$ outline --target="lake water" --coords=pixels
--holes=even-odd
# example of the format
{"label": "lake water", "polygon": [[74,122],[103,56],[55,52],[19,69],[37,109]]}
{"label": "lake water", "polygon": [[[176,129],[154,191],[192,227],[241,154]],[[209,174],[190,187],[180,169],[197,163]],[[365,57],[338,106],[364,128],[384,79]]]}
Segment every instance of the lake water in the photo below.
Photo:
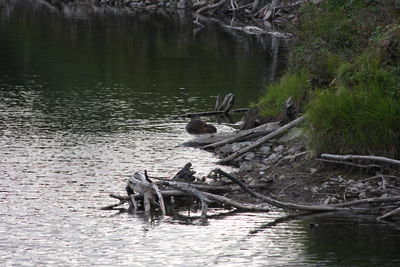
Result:
{"label": "lake water", "polygon": [[[194,213],[185,212],[163,218],[146,218],[116,211],[104,211],[99,208],[116,202],[107,196],[111,193],[124,194],[127,177],[137,171],[147,169],[151,176],[172,177],[186,162],[190,161],[200,177],[215,168],[214,154],[180,145],[193,138],[184,131],[186,120],[170,120],[174,114],[212,110],[217,93],[236,95],[235,108],[245,107],[263,94],[265,86],[276,78],[285,64],[287,40],[266,35],[250,36],[222,26],[220,22],[203,20],[204,29],[193,25],[191,17],[165,14],[133,14],[87,8],[82,10],[56,9],[40,1],[0,1],[0,266],[288,266],[399,266],[400,228],[387,223],[378,223],[371,217],[354,217],[343,214],[321,215],[282,219],[286,214],[279,210],[268,213],[234,213],[224,210],[212,210],[208,225],[202,226]],[[218,131],[230,131],[229,127],[217,124]],[[310,228],[309,223],[317,223],[320,227]]]}

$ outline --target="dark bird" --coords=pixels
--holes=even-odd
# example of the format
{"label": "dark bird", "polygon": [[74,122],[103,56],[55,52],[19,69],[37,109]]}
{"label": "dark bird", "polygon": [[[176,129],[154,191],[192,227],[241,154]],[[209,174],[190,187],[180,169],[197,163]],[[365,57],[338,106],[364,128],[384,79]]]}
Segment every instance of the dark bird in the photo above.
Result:
{"label": "dark bird", "polygon": [[217,131],[216,127],[203,121],[198,119],[194,119],[187,123],[186,127],[186,131],[191,134],[201,134],[212,133],[216,133]]}

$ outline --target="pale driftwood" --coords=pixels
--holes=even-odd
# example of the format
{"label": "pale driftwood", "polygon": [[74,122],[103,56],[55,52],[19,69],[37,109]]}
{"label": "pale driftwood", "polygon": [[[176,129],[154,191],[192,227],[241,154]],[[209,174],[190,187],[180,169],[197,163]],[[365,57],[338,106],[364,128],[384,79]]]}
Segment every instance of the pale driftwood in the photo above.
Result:
{"label": "pale driftwood", "polygon": [[316,160],[318,161],[330,163],[337,164],[352,166],[359,168],[369,169],[372,168],[376,168],[381,169],[383,168],[379,165],[373,164],[366,165],[353,163],[351,162],[336,160],[332,160],[317,158]]}
{"label": "pale driftwood", "polygon": [[273,122],[271,123],[267,123],[251,129],[235,132],[233,136],[225,139],[221,141],[215,142],[202,147],[205,149],[212,148],[214,148],[245,139],[249,139],[257,137],[261,135],[265,135],[274,131],[279,128],[278,124],[277,122]]}
{"label": "pale driftwood", "polygon": [[[145,176],[139,173],[135,173],[132,177],[128,179],[127,186],[132,189],[133,192],[137,192],[143,194],[144,200],[144,204],[145,212],[149,213],[151,208],[151,202],[155,203],[159,205],[163,214],[165,214],[165,208],[163,199],[159,189],[157,185],[153,183]],[[137,206],[133,197],[132,203],[134,211],[136,211]],[[153,192],[160,198],[158,203],[154,200],[154,196]]]}
{"label": "pale driftwood", "polygon": [[230,199],[226,197],[210,193],[204,192],[204,194],[210,198],[218,201],[219,202],[224,203],[230,206],[232,206],[238,209],[238,210],[255,211],[259,211],[268,212],[271,210],[267,207],[258,205],[255,205],[247,203],[243,203]]}
{"label": "pale driftwood", "polygon": [[202,117],[213,116],[225,114],[244,113],[248,111],[250,109],[246,108],[241,108],[237,109],[229,110],[228,112],[222,111],[210,111],[206,112],[190,113],[183,114],[177,115],[172,116],[173,119],[180,118],[185,118]]}
{"label": "pale driftwood", "polygon": [[323,158],[331,159],[336,160],[354,160],[352,159],[359,160],[367,160],[383,162],[398,165],[400,165],[400,160],[393,159],[385,157],[377,156],[357,155],[344,155],[326,154],[321,154],[320,157]]}
{"label": "pale driftwood", "polygon": [[172,187],[186,193],[194,196],[200,199],[202,207],[202,213],[201,217],[204,224],[207,220],[207,215],[208,205],[211,201],[204,193],[184,183],[172,182],[163,181],[162,184],[167,186]]}
{"label": "pale driftwood", "polygon": [[396,209],[389,212],[377,218],[377,220],[382,220],[387,219],[396,215],[400,213],[400,207],[396,208]]}
{"label": "pale driftwood", "polygon": [[218,111],[221,104],[221,94],[219,93],[216,98],[216,102],[215,106],[214,111]]}
{"label": "pale driftwood", "polygon": [[305,120],[305,116],[302,116],[288,123],[271,133],[259,139],[254,143],[248,146],[241,149],[229,156],[218,161],[219,164],[228,162],[260,146],[269,140],[278,136],[285,132],[291,128],[301,123]]}
{"label": "pale driftwood", "polygon": [[[230,111],[234,103],[235,96],[231,93],[229,93],[224,97],[223,101],[218,104],[218,106],[216,106],[216,111],[223,111],[225,115],[226,114]],[[218,102],[218,97],[221,95],[218,95],[217,100]]]}
{"label": "pale driftwood", "polygon": [[[211,193],[207,192],[202,192],[202,194],[210,199],[214,200],[221,203],[234,207],[239,210],[244,211],[244,210],[249,211],[259,211],[268,212],[269,208],[268,207],[246,203],[239,202],[226,197]],[[165,197],[169,197],[173,196],[175,197],[188,196],[193,195],[186,192],[179,190],[161,190],[161,194]],[[121,196],[113,194],[110,194],[110,197],[120,200],[119,204],[115,204],[102,208],[104,210],[110,210],[125,203],[129,201],[129,196]],[[134,196],[136,200],[143,198],[143,194],[138,194]]]}
{"label": "pale driftwood", "polygon": [[331,206],[338,207],[347,207],[361,205],[365,204],[378,203],[388,203],[400,201],[400,196],[396,196],[392,197],[379,197],[362,199],[336,204],[335,204]]}

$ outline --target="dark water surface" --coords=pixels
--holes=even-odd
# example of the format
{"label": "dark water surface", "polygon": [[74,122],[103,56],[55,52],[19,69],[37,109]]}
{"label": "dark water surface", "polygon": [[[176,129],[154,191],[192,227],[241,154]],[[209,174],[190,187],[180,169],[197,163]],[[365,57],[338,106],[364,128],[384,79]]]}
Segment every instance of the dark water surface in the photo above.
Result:
{"label": "dark water surface", "polygon": [[[250,36],[222,27],[218,22],[203,22],[207,27],[196,28],[189,17],[179,16],[107,13],[92,9],[59,11],[39,1],[0,1],[0,266],[285,266],[400,266],[400,231],[393,225],[375,222],[373,218],[351,217],[341,214],[317,216],[275,221],[286,214],[280,212],[223,214],[211,218],[207,226],[201,226],[195,217],[185,218],[187,211],[172,217],[148,219],[123,213],[103,211],[99,208],[115,202],[107,197],[109,193],[123,193],[128,174],[147,169],[152,176],[170,177],[189,160],[201,176],[215,167],[216,157],[204,151],[180,145],[192,138],[184,130],[185,121],[168,120],[171,115],[212,109],[215,97],[220,92],[224,94],[231,92],[237,96],[235,107],[244,107],[261,95],[266,85],[276,78],[284,65],[287,44],[284,39],[268,36]],[[227,126],[217,125],[218,131],[230,131]],[[310,229],[309,223],[318,223],[319,227]]]}

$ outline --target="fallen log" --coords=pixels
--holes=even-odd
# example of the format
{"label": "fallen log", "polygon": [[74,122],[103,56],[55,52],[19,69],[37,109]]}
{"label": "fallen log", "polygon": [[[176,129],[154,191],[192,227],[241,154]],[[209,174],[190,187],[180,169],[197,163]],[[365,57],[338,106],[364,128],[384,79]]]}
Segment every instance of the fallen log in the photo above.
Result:
{"label": "fallen log", "polygon": [[221,164],[224,163],[231,161],[236,158],[260,146],[264,143],[271,139],[276,137],[285,132],[291,128],[301,123],[305,120],[305,116],[302,116],[288,123],[271,133],[261,138],[254,143],[248,146],[241,149],[229,156],[218,161],[217,163]]}
{"label": "fallen log", "polygon": [[346,207],[359,205],[368,204],[387,203],[395,202],[400,201],[400,196],[396,196],[392,197],[379,197],[362,199],[346,202],[332,205],[332,206],[339,207]]}
{"label": "fallen log", "polygon": [[358,167],[356,168],[369,169],[373,168],[375,169],[382,170],[382,168],[380,165],[374,164],[365,165],[363,164],[358,164],[350,162],[337,160],[332,160],[317,158],[316,160],[321,162],[325,162],[329,163],[338,164],[344,165]]}
{"label": "fallen log", "polygon": [[279,128],[277,122],[272,122],[274,123],[269,123],[261,125],[252,129],[235,132],[233,136],[225,139],[221,141],[215,142],[202,147],[203,149],[214,148],[225,145],[226,144],[233,143],[238,141],[242,141],[244,139],[251,139],[260,136],[265,135],[274,131]]}
{"label": "fallen log", "polygon": [[[252,129],[245,130],[226,133],[205,134],[201,136],[195,138],[189,142],[184,144],[191,146],[196,146],[201,145],[206,146],[210,144],[215,144],[215,147],[223,145],[228,139],[228,143],[231,143],[230,139],[236,139],[235,142],[242,138],[247,140],[253,138],[257,137],[258,133],[261,135],[264,134],[268,134],[275,130],[279,128],[277,123],[267,123],[269,124],[264,124]],[[252,136],[252,132],[254,132],[254,136]]]}
{"label": "fallen log", "polygon": [[393,159],[385,157],[377,156],[356,155],[344,155],[326,154],[321,154],[320,157],[323,158],[331,159],[336,160],[354,160],[352,159],[361,160],[367,160],[383,162],[391,164],[400,165],[400,160]]}

